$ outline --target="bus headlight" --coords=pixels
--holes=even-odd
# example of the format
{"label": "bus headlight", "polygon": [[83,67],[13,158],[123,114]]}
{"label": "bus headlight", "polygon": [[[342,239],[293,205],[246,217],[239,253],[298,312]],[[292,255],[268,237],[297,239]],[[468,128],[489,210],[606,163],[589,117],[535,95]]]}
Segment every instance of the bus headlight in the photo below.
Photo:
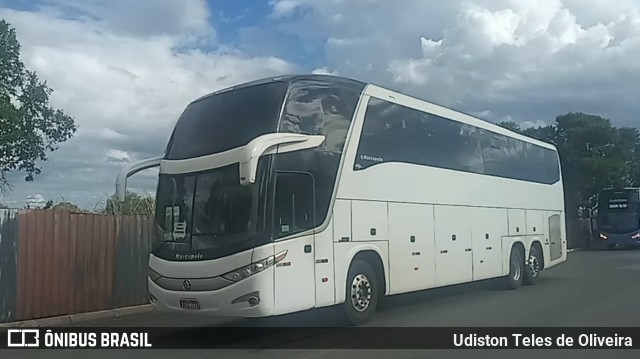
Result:
{"label": "bus headlight", "polygon": [[599,233],[600,238],[604,240],[607,240],[608,238],[605,234]]}
{"label": "bus headlight", "polygon": [[154,282],[155,282],[162,277],[161,275],[152,269],[150,268],[148,268],[148,275],[150,279]]}
{"label": "bus headlight", "polygon": [[284,251],[274,256],[270,256],[262,260],[253,263],[222,275],[222,277],[233,282],[237,282],[247,278],[260,272],[270,267],[284,259],[287,255],[287,251]]}
{"label": "bus headlight", "polygon": [[635,239],[640,239],[640,232],[639,232],[635,234],[630,238]]}

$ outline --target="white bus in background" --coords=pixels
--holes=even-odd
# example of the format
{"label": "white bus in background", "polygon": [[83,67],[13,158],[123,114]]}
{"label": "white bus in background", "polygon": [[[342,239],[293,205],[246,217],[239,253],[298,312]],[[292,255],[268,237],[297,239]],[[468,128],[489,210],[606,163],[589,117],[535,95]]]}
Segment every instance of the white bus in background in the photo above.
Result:
{"label": "white bus in background", "polygon": [[536,282],[541,271],[567,260],[562,179],[558,154],[554,146],[509,131],[496,125],[397,92],[345,78],[322,75],[298,75],[256,81],[209,94],[189,104],[178,120],[164,156],[131,164],[119,174],[116,187],[119,198],[124,199],[127,177],[141,170],[159,166],[156,219],[163,238],[154,245],[149,262],[149,288],[151,304],[160,310],[243,317],[264,317],[341,304],[351,324],[368,322],[379,300],[385,296],[503,276],[509,289]]}

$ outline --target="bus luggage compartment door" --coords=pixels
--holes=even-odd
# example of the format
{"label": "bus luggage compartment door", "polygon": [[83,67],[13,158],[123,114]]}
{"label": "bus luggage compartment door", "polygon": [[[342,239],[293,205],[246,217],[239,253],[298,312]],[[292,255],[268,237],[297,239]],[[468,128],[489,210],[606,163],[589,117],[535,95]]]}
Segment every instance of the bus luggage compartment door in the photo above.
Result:
{"label": "bus luggage compartment door", "polygon": [[433,227],[433,205],[389,203],[389,250],[390,282],[390,293],[394,294],[423,289],[435,286],[435,248]]}
{"label": "bus luggage compartment door", "polygon": [[471,217],[471,209],[467,207],[441,206],[435,206],[435,229],[436,259],[436,284],[440,286],[462,283],[472,281],[473,276],[472,269],[473,261],[471,227],[469,220]]}
{"label": "bus luggage compartment door", "polygon": [[508,213],[506,209],[492,208],[473,208],[471,220],[472,225],[473,245],[473,280],[481,280],[501,276],[503,271],[502,237],[508,234]]}

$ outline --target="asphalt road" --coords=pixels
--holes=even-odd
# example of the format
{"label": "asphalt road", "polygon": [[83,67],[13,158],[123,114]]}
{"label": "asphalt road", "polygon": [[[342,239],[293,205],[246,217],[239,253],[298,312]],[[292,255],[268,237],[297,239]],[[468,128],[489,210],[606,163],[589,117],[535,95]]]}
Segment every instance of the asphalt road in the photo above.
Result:
{"label": "asphalt road", "polygon": [[[499,281],[492,280],[431,290],[387,298],[369,326],[382,327],[410,327],[433,326],[456,327],[525,327],[548,326],[557,327],[640,326],[640,250],[616,250],[612,251],[580,251],[570,253],[567,262],[544,272],[538,284],[534,286],[525,286],[513,291],[503,290]],[[547,357],[570,358],[640,358],[640,351],[608,350],[559,350],[532,350],[346,350],[189,350],[114,351],[103,350],[88,352],[84,350],[26,351],[13,351],[0,353],[0,358],[59,358],[70,359],[90,357],[96,359],[116,357],[162,359],[179,357],[198,358],[260,358],[273,357],[296,358],[336,358],[341,357],[364,358],[459,358],[532,358]],[[311,311],[267,319],[227,319],[148,313],[120,319],[85,323],[81,326],[104,326],[176,326],[187,327],[210,326],[340,326],[341,307]]]}

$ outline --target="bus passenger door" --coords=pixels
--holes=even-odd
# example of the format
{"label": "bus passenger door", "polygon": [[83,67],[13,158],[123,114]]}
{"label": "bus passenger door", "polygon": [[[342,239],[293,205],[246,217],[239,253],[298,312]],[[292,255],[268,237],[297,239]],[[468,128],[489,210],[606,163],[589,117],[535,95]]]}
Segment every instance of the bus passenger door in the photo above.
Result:
{"label": "bus passenger door", "polygon": [[276,172],[275,186],[274,213],[275,255],[287,251],[286,257],[275,265],[275,315],[296,311],[309,309],[315,306],[314,233],[309,230],[314,228],[315,218],[315,193],[313,176],[309,173],[295,172]]}
{"label": "bus passenger door", "polygon": [[549,231],[548,235],[549,241],[550,264],[557,260],[562,258],[563,252],[561,217],[560,212],[547,212],[548,223]]}

